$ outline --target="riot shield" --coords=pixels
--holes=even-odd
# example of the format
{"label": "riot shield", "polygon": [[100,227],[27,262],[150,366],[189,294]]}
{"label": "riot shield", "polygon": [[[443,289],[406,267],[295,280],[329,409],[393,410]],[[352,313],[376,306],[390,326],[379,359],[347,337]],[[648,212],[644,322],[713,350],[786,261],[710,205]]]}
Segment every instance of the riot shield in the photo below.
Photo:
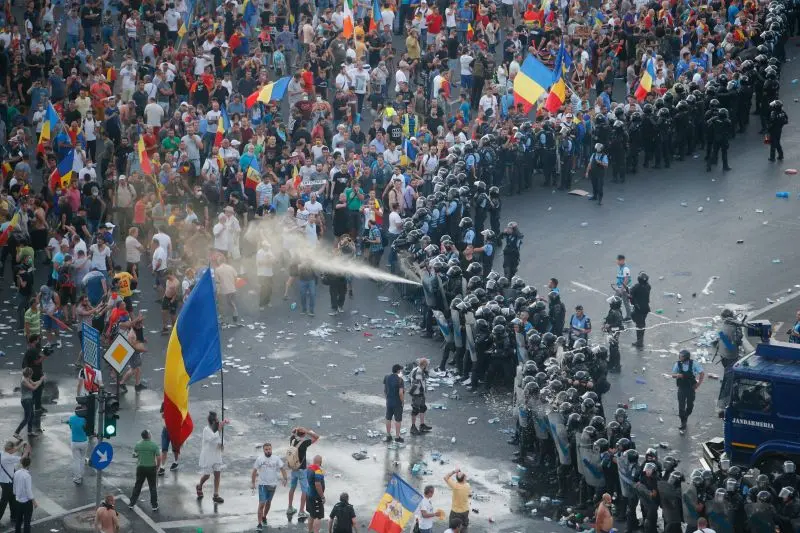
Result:
{"label": "riot shield", "polygon": [[461,328],[461,318],[460,314],[458,310],[451,309],[450,313],[453,335],[453,339],[454,343],[457,348],[462,348],[464,344]]}
{"label": "riot shield", "polygon": [[453,343],[453,333],[451,328],[444,314],[439,310],[433,310],[433,315],[435,319],[444,338],[445,342],[449,343]]}
{"label": "riot shield", "polygon": [[551,411],[548,415],[549,428],[554,441],[560,464],[563,465],[571,465],[570,445],[566,427],[564,424],[562,415],[557,411]]}
{"label": "riot shield", "polygon": [[745,510],[747,517],[749,529],[750,533],[774,533],[775,529],[774,522],[774,509],[770,504],[758,502],[749,502],[745,504]]}
{"label": "riot shield", "polygon": [[536,398],[533,409],[534,425],[534,430],[537,438],[541,441],[547,440],[550,436],[549,427],[549,423],[547,415],[549,404],[546,403]]}
{"label": "riot shield", "polygon": [[682,523],[682,518],[681,497],[680,488],[671,484],[666,480],[659,480],[657,484],[662,512],[665,525],[671,523]]}
{"label": "riot shield", "polygon": [[527,361],[527,352],[525,338],[523,332],[517,332],[515,336],[517,351],[517,357],[519,362],[523,362]]}
{"label": "riot shield", "polygon": [[735,520],[734,513],[734,506],[727,500],[720,502],[713,500],[707,503],[708,509],[707,516],[710,528],[714,529],[718,533],[733,533]]}
{"label": "riot shield", "polygon": [[428,307],[432,309],[437,305],[435,293],[436,289],[436,280],[437,278],[433,275],[426,273],[422,277],[422,285],[425,302]]}
{"label": "riot shield", "polygon": [[698,495],[696,487],[692,483],[684,485],[681,497],[683,512],[683,519],[688,525],[695,526],[700,515],[696,507],[698,502]]}
{"label": "riot shield", "polygon": [[632,497],[634,493],[632,474],[631,476],[632,466],[624,456],[617,456],[617,466],[620,488],[622,495],[626,498]]}
{"label": "riot shield", "polygon": [[477,352],[473,332],[473,327],[476,321],[474,313],[470,311],[465,314],[465,344],[473,363],[477,361]]}
{"label": "riot shield", "polygon": [[581,473],[589,486],[596,488],[605,486],[605,479],[601,461],[600,454],[594,450],[594,438],[583,431],[581,434],[576,436],[578,463],[579,461],[578,469]]}
{"label": "riot shield", "polygon": [[[644,483],[640,482],[635,482],[634,487],[636,493],[638,497],[640,502],[645,506],[653,503],[653,498],[650,490]],[[642,474],[643,477],[646,474]]]}

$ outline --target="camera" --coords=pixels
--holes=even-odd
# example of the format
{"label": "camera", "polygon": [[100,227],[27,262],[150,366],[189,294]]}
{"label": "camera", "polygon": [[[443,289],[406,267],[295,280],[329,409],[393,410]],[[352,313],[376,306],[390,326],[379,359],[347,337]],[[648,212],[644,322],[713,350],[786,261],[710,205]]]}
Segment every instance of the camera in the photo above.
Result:
{"label": "camera", "polygon": [[52,344],[48,343],[41,346],[41,351],[44,356],[49,356],[53,354],[55,350],[54,346]]}

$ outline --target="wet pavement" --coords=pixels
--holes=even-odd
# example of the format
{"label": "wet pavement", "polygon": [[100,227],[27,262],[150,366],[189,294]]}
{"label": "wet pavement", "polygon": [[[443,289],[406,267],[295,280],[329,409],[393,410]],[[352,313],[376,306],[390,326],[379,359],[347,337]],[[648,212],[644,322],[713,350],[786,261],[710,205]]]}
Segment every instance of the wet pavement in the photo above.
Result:
{"label": "wet pavement", "polygon": [[[513,426],[508,394],[475,395],[443,382],[428,393],[430,434],[389,447],[372,434],[383,434],[382,379],[394,363],[406,364],[423,355],[439,362],[439,343],[419,338],[413,327],[415,310],[400,300],[397,290],[358,280],[341,317],[327,317],[328,291],[319,286],[316,318],[310,320],[279,297],[268,311],[258,312],[255,287],[242,288],[245,327],[223,330],[225,409],[231,424],[225,432],[225,464],[221,493],[226,503],[214,506],[208,497],[198,503],[192,489],[198,480],[199,428],[184,447],[180,470],[159,479],[160,512],[124,510],[137,531],[250,531],[254,528],[257,499],[249,490],[250,468],[262,442],[271,441],[282,454],[292,425],[310,426],[324,437],[311,450],[323,456],[330,501],[347,490],[364,530],[391,474],[396,472],[419,489],[428,484],[436,486],[435,507],[449,509],[449,494],[441,477],[457,466],[468,472],[474,490],[471,531],[548,532],[561,529],[556,523],[530,518],[523,505],[532,495],[519,495],[511,477],[522,474],[508,458],[512,448],[505,443]],[[710,378],[700,389],[686,435],[679,435],[674,383],[667,375],[681,347],[690,349],[710,374],[723,374],[702,334],[715,331],[715,319],[723,305],[734,305],[783,324],[775,330],[780,334],[793,324],[797,290],[794,266],[800,250],[792,244],[799,226],[797,177],[783,173],[800,165],[799,157],[789,151],[781,165],[767,163],[767,152],[752,122],[748,133],[732,141],[731,172],[704,172],[701,158],[676,164],[669,170],[639,172],[623,185],[606,183],[606,205],[599,208],[583,199],[537,187],[520,197],[504,199],[503,221],[517,220],[525,237],[520,274],[542,292],[550,276],[558,276],[566,308],[582,303],[595,323],[597,343],[618,253],[626,253],[632,272],[648,271],[653,289],[644,351],[630,348],[633,332],[622,334],[623,373],[611,376],[612,388],[604,400],[606,406],[647,404],[645,409],[628,411],[639,450],[664,443],[658,453],[677,455],[684,473],[697,466],[702,441],[722,434],[714,405],[720,381]],[[45,372],[58,389],[58,399],[42,423],[46,433],[35,441],[33,473],[38,501],[35,531],[60,530],[57,516],[93,502],[95,476],[90,470],[79,488],[70,482],[68,428],[62,424],[73,408],[77,335],[63,336],[64,346],[45,363]],[[143,368],[149,390],[123,395],[113,463],[104,473],[104,491],[130,495],[135,461],[130,452],[142,429],[148,428],[158,435],[166,337],[159,336],[160,314],[145,273],[136,308],[147,311],[146,334],[149,345]],[[0,293],[0,347],[5,353],[0,374],[0,398],[8,435],[21,415],[16,387],[24,341],[12,331],[13,292],[5,282]],[[217,376],[191,388],[191,413],[200,429],[208,409],[221,410],[222,380]],[[787,148],[797,144],[797,86],[788,83],[799,71],[794,61],[784,68],[782,96],[791,120],[784,133]],[[286,520],[287,489],[279,487],[270,516],[270,527],[293,532],[305,529]],[[552,495],[548,472],[534,472],[534,496]],[[775,198],[776,191],[790,191],[790,199]],[[351,454],[364,450],[365,460],[356,460]]]}

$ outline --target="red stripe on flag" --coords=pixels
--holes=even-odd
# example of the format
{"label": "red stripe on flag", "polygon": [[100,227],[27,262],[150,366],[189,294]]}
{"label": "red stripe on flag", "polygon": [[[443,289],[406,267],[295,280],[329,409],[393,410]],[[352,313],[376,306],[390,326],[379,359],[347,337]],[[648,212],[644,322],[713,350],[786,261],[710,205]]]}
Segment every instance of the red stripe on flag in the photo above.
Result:
{"label": "red stripe on flag", "polygon": [[377,533],[401,533],[402,529],[399,524],[391,520],[387,514],[380,511],[376,511],[373,516],[368,529],[376,532]]}
{"label": "red stripe on flag", "polygon": [[165,394],[163,403],[164,405],[164,411],[163,416],[169,437],[173,447],[179,448],[186,441],[193,431],[193,420],[188,412],[184,421],[180,411],[170,399]]}

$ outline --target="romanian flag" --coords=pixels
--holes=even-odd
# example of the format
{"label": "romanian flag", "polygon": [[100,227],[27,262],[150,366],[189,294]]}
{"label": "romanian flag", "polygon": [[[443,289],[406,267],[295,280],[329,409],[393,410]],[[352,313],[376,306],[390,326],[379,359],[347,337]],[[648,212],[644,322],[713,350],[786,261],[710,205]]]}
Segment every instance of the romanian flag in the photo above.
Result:
{"label": "romanian flag", "polygon": [[178,32],[178,36],[181,40],[184,37],[187,32],[186,23],[181,19],[179,28],[177,34]]}
{"label": "romanian flag", "polygon": [[556,113],[566,100],[566,85],[565,78],[571,65],[571,61],[565,47],[562,39],[559,49],[557,53],[553,72],[554,78],[554,82],[544,106],[550,113]]}
{"label": "romanian flag", "polygon": [[8,177],[13,171],[12,165],[7,161],[3,161],[1,169],[3,178],[8,178]]}
{"label": "romanian flag", "polygon": [[193,424],[189,411],[189,386],[218,372],[222,367],[222,357],[220,344],[219,329],[211,270],[207,269],[186,300],[172,330],[167,349],[164,376],[164,421],[170,440],[175,447],[182,445],[193,431]]}
{"label": "romanian flag", "polygon": [[598,9],[595,15],[594,26],[594,27],[599,29],[600,28],[606,23],[608,19],[606,15],[600,10]]}
{"label": "romanian flag", "polygon": [[20,215],[18,209],[10,220],[6,223],[2,225],[2,232],[0,232],[0,246],[7,244],[10,234],[14,229],[20,222]]}
{"label": "romanian flag", "polygon": [[645,70],[641,78],[638,86],[635,92],[635,96],[638,101],[642,102],[651,91],[653,86],[653,82],[655,78],[655,74],[654,59],[649,59]]}
{"label": "romanian flag", "polygon": [[74,149],[71,149],[60,163],[59,162],[56,168],[55,173],[62,189],[66,189],[70,184],[73,171],[75,157],[75,153]]}
{"label": "romanian flag", "polygon": [[261,181],[260,166],[257,157],[254,157],[251,161],[246,173],[246,177],[245,186],[248,189],[252,189],[254,190]]}
{"label": "romanian flag", "polygon": [[52,104],[48,104],[48,105],[42,125],[40,136],[37,147],[37,153],[45,154],[45,143],[52,140],[57,125],[60,119]]}
{"label": "romanian flag", "polygon": [[139,158],[141,168],[145,175],[149,176],[153,175],[153,168],[148,154],[145,147],[144,141],[142,136],[140,136],[137,145],[137,150]]}
{"label": "romanian flag", "polygon": [[414,514],[422,500],[422,495],[397,475],[393,474],[387,486],[385,493],[381,499],[369,525],[369,529],[378,533],[400,533]]}
{"label": "romanian flag", "polygon": [[354,33],[354,19],[352,5],[352,0],[344,0],[343,4],[344,7],[343,31],[345,38],[350,39]]}
{"label": "romanian flag", "polygon": [[525,113],[529,112],[531,108],[535,106],[539,98],[549,89],[552,84],[553,74],[543,63],[529,54],[524,61],[519,72],[515,77],[513,82],[514,100],[515,105],[522,103]]}
{"label": "romanian flag", "polygon": [[249,24],[252,18],[256,13],[256,9],[254,3],[250,0],[245,0],[243,7],[243,16],[245,23]]}
{"label": "romanian flag", "polygon": [[378,0],[373,0],[372,5],[372,16],[370,21],[369,30],[374,30],[379,29],[378,23],[382,21],[382,15],[379,2]]}
{"label": "romanian flag", "polygon": [[231,124],[228,116],[224,108],[221,108],[221,114],[218,120],[217,125],[214,146],[220,147],[225,135],[231,128]]}
{"label": "romanian flag", "polygon": [[466,33],[467,41],[472,41],[474,38],[474,30],[471,24],[472,23],[468,23],[467,31]]}
{"label": "romanian flag", "polygon": [[272,101],[280,101],[285,94],[291,77],[287,76],[276,81],[268,84],[259,90],[253,93],[246,98],[245,104],[248,109],[252,107],[256,102],[260,102],[267,104]]}

